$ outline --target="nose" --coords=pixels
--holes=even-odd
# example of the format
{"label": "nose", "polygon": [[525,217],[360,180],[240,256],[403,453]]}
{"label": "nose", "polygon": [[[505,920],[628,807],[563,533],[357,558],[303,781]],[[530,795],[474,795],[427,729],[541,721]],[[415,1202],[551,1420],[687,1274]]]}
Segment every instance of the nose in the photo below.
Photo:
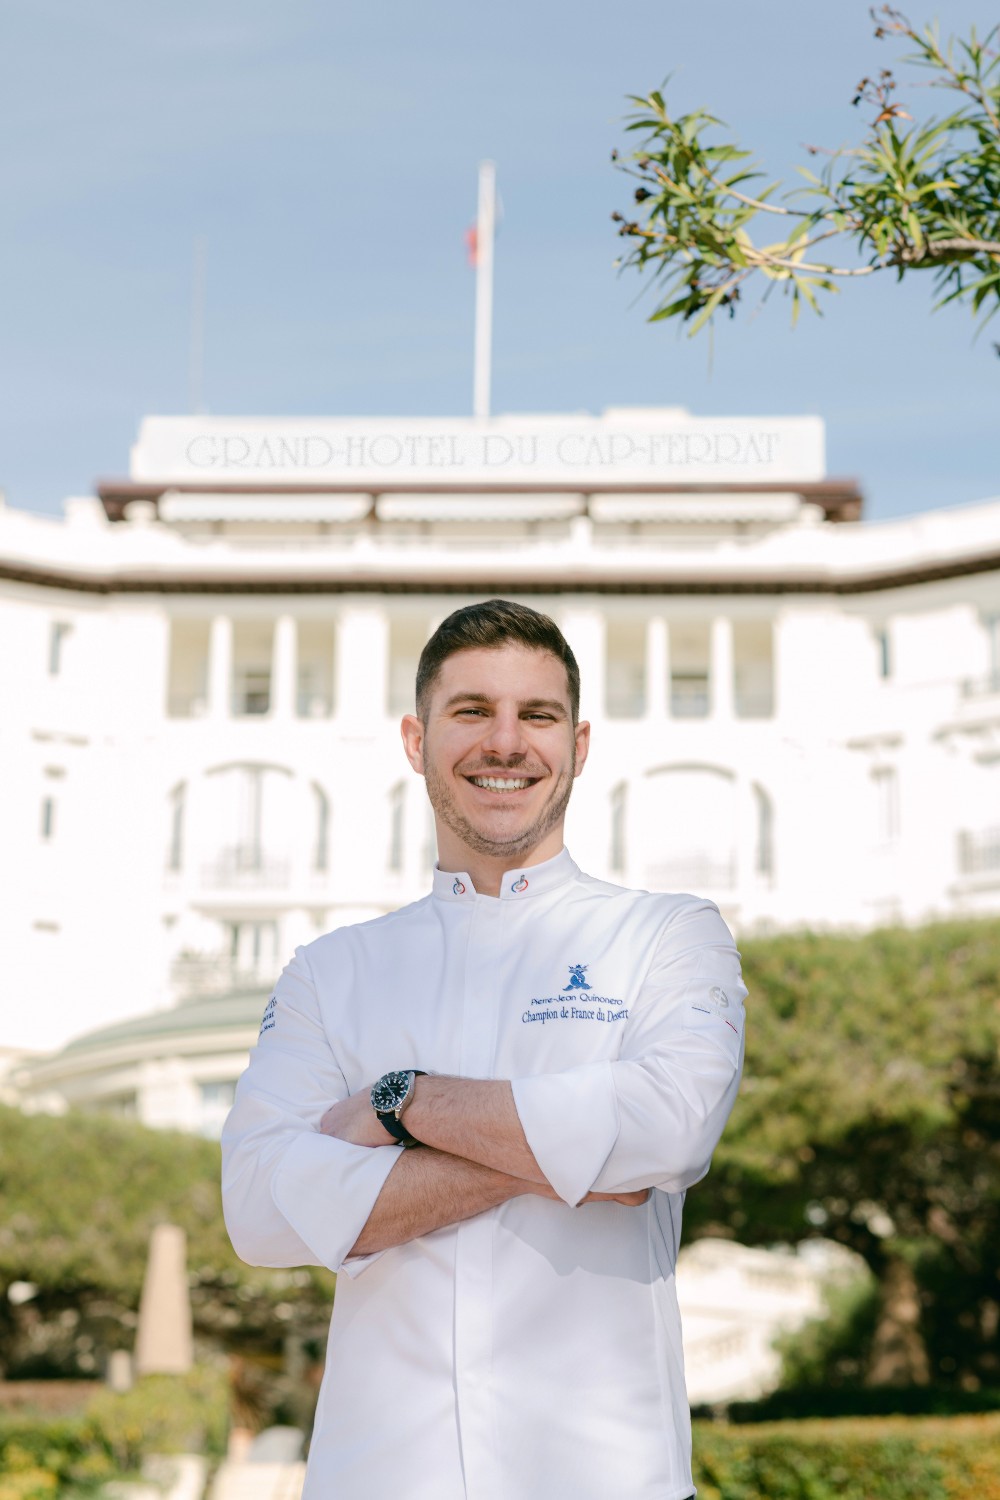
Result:
{"label": "nose", "polygon": [[515,758],[523,758],[527,751],[527,743],[524,725],[516,709],[506,710],[501,709],[490,719],[487,731],[481,742],[481,748],[484,753],[509,761]]}

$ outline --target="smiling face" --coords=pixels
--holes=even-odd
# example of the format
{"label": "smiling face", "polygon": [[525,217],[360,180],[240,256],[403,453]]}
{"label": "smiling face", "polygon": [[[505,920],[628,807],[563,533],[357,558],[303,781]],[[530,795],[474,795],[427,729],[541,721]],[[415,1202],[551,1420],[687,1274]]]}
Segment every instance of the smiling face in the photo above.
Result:
{"label": "smiling face", "polygon": [[573,724],[565,666],[551,652],[510,644],[497,648],[473,648],[455,652],[441,664],[426,707],[426,722],[408,714],[402,724],[404,746],[412,767],[424,776],[436,821],[441,868],[469,871],[478,891],[485,888],[475,876],[499,875],[516,864],[538,863],[555,855],[562,847],[563,822],[574,778],[581,773],[589,744],[589,724]]}

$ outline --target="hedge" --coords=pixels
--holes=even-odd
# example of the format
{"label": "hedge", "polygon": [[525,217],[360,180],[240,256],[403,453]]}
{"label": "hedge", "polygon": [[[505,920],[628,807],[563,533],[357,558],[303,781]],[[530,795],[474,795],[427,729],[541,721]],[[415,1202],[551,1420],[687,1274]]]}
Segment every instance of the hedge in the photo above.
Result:
{"label": "hedge", "polygon": [[0,1415],[0,1500],[62,1500],[99,1494],[108,1480],[138,1473],[147,1454],[197,1450],[218,1457],[224,1452],[228,1422],[228,1385],[224,1372],[200,1367],[187,1377],[153,1376],[143,1377],[130,1392],[121,1395],[102,1390],[79,1414],[57,1418],[25,1411]]}
{"label": "hedge", "polygon": [[695,1479],[701,1500],[1000,1500],[1000,1412],[987,1415],[940,1418],[864,1418],[777,1423],[754,1426],[696,1423],[694,1435]]}

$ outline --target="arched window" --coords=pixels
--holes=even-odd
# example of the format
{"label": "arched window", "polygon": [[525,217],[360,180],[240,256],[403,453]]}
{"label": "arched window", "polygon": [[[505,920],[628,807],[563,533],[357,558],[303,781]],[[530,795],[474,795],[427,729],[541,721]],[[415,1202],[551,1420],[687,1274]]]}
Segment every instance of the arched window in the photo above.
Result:
{"label": "arched window", "polygon": [[755,872],[760,878],[772,879],[774,874],[774,814],[772,800],[764,789],[755,783],[752,788],[755,816],[755,843],[754,864]]}
{"label": "arched window", "polygon": [[623,874],[626,866],[626,838],[625,827],[627,786],[623,781],[612,790],[610,801],[611,822],[610,827],[610,868],[613,873]]}
{"label": "arched window", "polygon": [[237,763],[216,767],[207,773],[211,793],[205,800],[205,818],[200,840],[212,856],[203,876],[209,885],[250,887],[286,885],[290,876],[290,842],[297,820],[301,818],[301,803],[296,807],[296,793],[300,785],[287,767],[258,763]]}
{"label": "arched window", "polygon": [[405,848],[404,843],[404,830],[406,791],[406,782],[399,782],[391,790],[389,796],[390,828],[388,859],[388,869],[394,873],[401,873],[404,867]]}
{"label": "arched window", "polygon": [[652,770],[634,787],[640,802],[632,823],[643,846],[634,851],[632,864],[644,867],[644,885],[651,889],[713,894],[734,890],[737,880],[737,841],[738,833],[737,786],[733,773],[723,768],[700,764],[681,764]]}
{"label": "arched window", "polygon": [[437,840],[437,830],[433,810],[429,803],[425,804],[425,834],[423,855],[425,870],[428,874],[432,873],[436,866],[438,857]]}
{"label": "arched window", "polygon": [[184,828],[186,793],[186,784],[182,782],[175,786],[169,795],[169,821],[167,863],[167,870],[175,872],[182,870],[184,853]]}
{"label": "arched window", "polygon": [[314,833],[311,865],[314,872],[326,872],[329,868],[329,848],[330,814],[329,800],[325,792],[317,783],[313,782],[310,787],[313,804],[313,829]]}

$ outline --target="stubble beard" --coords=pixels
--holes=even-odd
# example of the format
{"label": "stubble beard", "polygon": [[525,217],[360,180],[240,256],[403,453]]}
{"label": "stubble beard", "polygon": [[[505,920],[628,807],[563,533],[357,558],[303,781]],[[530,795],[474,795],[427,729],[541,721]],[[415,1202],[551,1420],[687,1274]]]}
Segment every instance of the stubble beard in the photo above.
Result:
{"label": "stubble beard", "polygon": [[[510,858],[514,860],[531,852],[563,818],[572,792],[575,768],[575,751],[568,771],[561,772],[550,796],[539,811],[538,816],[528,827],[506,839],[492,838],[459,812],[450,788],[432,761],[425,760],[424,775],[427,794],[436,817],[456,835],[464,845],[477,855],[499,859]],[[518,774],[519,768],[493,767],[488,774]]]}

